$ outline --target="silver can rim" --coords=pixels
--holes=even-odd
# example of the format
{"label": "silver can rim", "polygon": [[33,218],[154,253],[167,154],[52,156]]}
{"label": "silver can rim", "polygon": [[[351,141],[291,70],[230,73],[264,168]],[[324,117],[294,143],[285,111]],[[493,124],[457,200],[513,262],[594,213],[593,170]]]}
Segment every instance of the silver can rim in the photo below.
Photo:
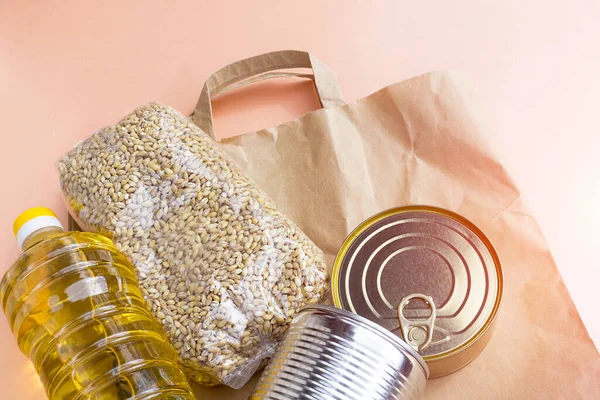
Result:
{"label": "silver can rim", "polygon": [[298,312],[298,316],[305,311],[316,310],[337,314],[352,320],[362,326],[391,342],[404,353],[407,353],[415,359],[421,367],[427,379],[429,378],[429,369],[423,358],[419,355],[417,351],[397,336],[381,326],[371,321],[366,318],[347,310],[338,308],[334,306],[319,304],[312,304],[306,306]]}

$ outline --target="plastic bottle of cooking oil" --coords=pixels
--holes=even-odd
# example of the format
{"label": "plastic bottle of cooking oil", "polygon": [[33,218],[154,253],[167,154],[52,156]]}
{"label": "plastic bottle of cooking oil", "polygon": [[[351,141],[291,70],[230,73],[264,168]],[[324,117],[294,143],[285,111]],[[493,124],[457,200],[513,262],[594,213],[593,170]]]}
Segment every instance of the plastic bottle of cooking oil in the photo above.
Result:
{"label": "plastic bottle of cooking oil", "polygon": [[81,232],[65,232],[53,212],[45,208],[33,208],[20,215],[15,222],[14,231],[23,253],[0,281],[0,301],[21,350],[34,363],[50,400],[111,399],[154,399],[195,399],[183,374],[176,363],[176,352],[167,341],[160,325],[147,310],[131,264],[114,246],[111,240],[101,235]]}

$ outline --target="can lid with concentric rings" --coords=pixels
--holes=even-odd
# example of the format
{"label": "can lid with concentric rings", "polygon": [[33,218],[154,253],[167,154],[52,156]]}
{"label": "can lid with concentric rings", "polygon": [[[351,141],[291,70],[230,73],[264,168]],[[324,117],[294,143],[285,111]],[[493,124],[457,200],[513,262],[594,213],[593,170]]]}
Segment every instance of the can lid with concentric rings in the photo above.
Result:
{"label": "can lid with concentric rings", "polygon": [[501,302],[503,279],[499,257],[487,237],[473,224],[459,215],[443,209],[426,206],[411,206],[389,210],[376,215],[359,225],[346,239],[335,260],[332,277],[332,295],[336,306],[356,313],[387,328],[418,350],[430,369],[431,377],[443,376],[463,367],[481,352],[489,340],[493,323]]}

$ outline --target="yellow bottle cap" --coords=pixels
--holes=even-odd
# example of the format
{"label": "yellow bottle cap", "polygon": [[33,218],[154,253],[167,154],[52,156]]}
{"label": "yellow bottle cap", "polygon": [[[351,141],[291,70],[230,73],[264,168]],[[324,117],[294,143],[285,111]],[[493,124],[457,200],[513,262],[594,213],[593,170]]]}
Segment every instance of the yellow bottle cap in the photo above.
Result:
{"label": "yellow bottle cap", "polygon": [[62,225],[52,210],[45,207],[35,207],[25,211],[17,217],[13,224],[13,231],[20,246],[22,246],[23,241],[32,233],[37,230],[45,227],[54,226],[62,228]]}

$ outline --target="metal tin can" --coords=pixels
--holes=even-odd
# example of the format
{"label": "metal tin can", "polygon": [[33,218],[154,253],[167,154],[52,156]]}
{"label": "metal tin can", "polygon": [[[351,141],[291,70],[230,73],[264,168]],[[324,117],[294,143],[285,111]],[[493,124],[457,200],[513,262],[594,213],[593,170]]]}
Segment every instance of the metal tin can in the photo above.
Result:
{"label": "metal tin can", "polygon": [[365,221],[352,232],[342,246],[335,260],[332,276],[332,298],[336,306],[356,313],[383,326],[417,348],[430,369],[431,377],[439,377],[458,370],[474,359],[483,349],[489,340],[493,323],[501,302],[503,278],[499,257],[487,237],[473,224],[464,218],[447,210],[425,206],[411,206],[385,211]]}
{"label": "metal tin can", "polygon": [[353,313],[326,305],[313,305],[303,309],[296,317],[260,379],[250,399],[255,400],[385,400],[418,399],[424,390],[428,374],[427,366],[415,350],[385,329]]}

